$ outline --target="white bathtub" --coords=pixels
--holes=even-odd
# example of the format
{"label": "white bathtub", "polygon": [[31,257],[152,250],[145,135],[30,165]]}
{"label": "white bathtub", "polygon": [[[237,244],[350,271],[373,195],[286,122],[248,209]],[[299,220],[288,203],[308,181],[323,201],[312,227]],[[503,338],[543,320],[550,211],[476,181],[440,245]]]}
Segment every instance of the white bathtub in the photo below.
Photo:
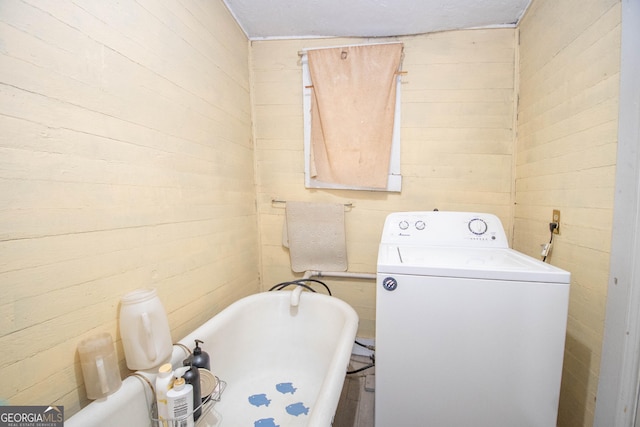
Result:
{"label": "white bathtub", "polygon": [[[262,292],[239,300],[183,338],[180,343],[193,349],[195,338],[205,342],[200,346],[211,356],[211,371],[228,385],[214,408],[215,416],[204,418],[197,424],[236,427],[309,426],[326,427],[331,425],[338,403],[358,325],[358,317],[353,308],[339,299],[318,293],[304,292],[300,295],[298,306],[294,306],[297,295],[294,291]],[[149,426],[148,407],[150,395],[139,378],[126,378],[120,390],[106,399],[92,403],[65,422],[65,427]],[[175,347],[172,356],[173,368],[181,366],[186,353],[179,347]],[[153,375],[144,374],[153,382]]]}

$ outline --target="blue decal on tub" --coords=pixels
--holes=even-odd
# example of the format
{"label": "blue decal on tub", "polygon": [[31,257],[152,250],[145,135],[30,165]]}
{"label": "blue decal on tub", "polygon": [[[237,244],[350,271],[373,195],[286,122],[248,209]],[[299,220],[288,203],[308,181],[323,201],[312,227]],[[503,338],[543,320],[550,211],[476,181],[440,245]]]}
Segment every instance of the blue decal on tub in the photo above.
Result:
{"label": "blue decal on tub", "polygon": [[276,385],[276,390],[283,394],[289,393],[294,394],[297,389],[298,388],[293,387],[292,382],[287,382],[289,383],[280,383]]}
{"label": "blue decal on tub", "polygon": [[309,407],[305,407],[302,402],[298,402],[287,406],[286,409],[287,413],[291,415],[298,416],[304,413],[306,415],[309,411]]}
{"label": "blue decal on tub", "polygon": [[266,394],[257,394],[248,397],[249,402],[253,405],[258,407],[264,405],[268,407],[271,401],[271,400],[267,399],[267,398]]}
{"label": "blue decal on tub", "polygon": [[279,427],[281,426],[275,424],[274,418],[264,418],[266,419],[261,419],[254,422],[254,427]]}

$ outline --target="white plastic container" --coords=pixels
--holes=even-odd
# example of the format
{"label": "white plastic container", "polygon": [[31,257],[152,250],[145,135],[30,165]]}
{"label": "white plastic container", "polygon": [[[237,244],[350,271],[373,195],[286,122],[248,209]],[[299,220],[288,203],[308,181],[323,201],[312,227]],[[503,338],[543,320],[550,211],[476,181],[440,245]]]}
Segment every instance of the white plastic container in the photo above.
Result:
{"label": "white plastic container", "polygon": [[110,333],[102,333],[85,339],[78,344],[78,350],[88,399],[99,399],[115,392],[120,388],[122,383],[118,366],[115,348]]}
{"label": "white plastic container", "polygon": [[183,378],[179,378],[174,381],[173,388],[167,392],[167,402],[170,416],[173,418],[173,422],[172,426],[187,427],[194,427],[193,408],[193,388],[190,384],[186,384]]}
{"label": "white plastic container", "polygon": [[167,397],[168,391],[172,388],[174,379],[172,367],[173,366],[169,363],[162,365],[159,369],[156,379],[155,386],[157,409],[158,426],[165,427],[168,425],[166,420],[173,417],[170,415]]}
{"label": "white plastic container", "polygon": [[172,343],[168,321],[165,311],[155,289],[138,289],[127,294],[121,298],[120,319],[120,329],[127,367],[131,370],[145,370],[155,368],[168,361],[172,352]]}

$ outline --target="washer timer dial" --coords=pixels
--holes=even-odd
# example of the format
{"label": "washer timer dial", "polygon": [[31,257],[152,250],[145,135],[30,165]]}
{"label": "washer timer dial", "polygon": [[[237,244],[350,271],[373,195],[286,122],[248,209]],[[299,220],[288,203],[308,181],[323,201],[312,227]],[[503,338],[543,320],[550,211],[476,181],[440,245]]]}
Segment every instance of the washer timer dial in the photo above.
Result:
{"label": "washer timer dial", "polygon": [[486,233],[488,229],[488,227],[485,221],[480,218],[475,218],[471,220],[470,220],[468,224],[468,227],[471,232],[476,235],[482,235]]}

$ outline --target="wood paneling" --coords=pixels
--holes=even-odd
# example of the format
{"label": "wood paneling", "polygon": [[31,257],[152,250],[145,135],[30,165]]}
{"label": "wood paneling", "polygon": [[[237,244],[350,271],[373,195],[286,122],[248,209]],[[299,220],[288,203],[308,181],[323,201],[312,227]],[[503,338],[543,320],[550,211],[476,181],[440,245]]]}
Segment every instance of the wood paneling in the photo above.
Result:
{"label": "wood paneling", "polygon": [[620,48],[620,2],[614,0],[564,1],[534,0],[520,27],[520,94],[518,110],[518,122],[514,248],[534,256],[539,256],[540,245],[549,239],[548,225],[553,209],[560,209],[562,214],[560,234],[554,237],[554,246],[548,261],[571,272],[572,277],[566,351],[558,423],[562,427],[592,427],[600,362],[611,240],[616,154]]}
{"label": "wood paneling", "polygon": [[0,3],[0,242],[0,347],[1,397],[12,404],[63,405],[69,417],[87,402],[76,348],[81,339],[98,332],[110,332],[115,340],[123,376],[127,375],[117,322],[120,296],[140,287],[156,287],[169,317],[173,338],[177,340],[236,299],[259,290],[259,267],[251,113],[248,41],[221,1],[125,1],[117,3],[88,1],[7,1]]}

